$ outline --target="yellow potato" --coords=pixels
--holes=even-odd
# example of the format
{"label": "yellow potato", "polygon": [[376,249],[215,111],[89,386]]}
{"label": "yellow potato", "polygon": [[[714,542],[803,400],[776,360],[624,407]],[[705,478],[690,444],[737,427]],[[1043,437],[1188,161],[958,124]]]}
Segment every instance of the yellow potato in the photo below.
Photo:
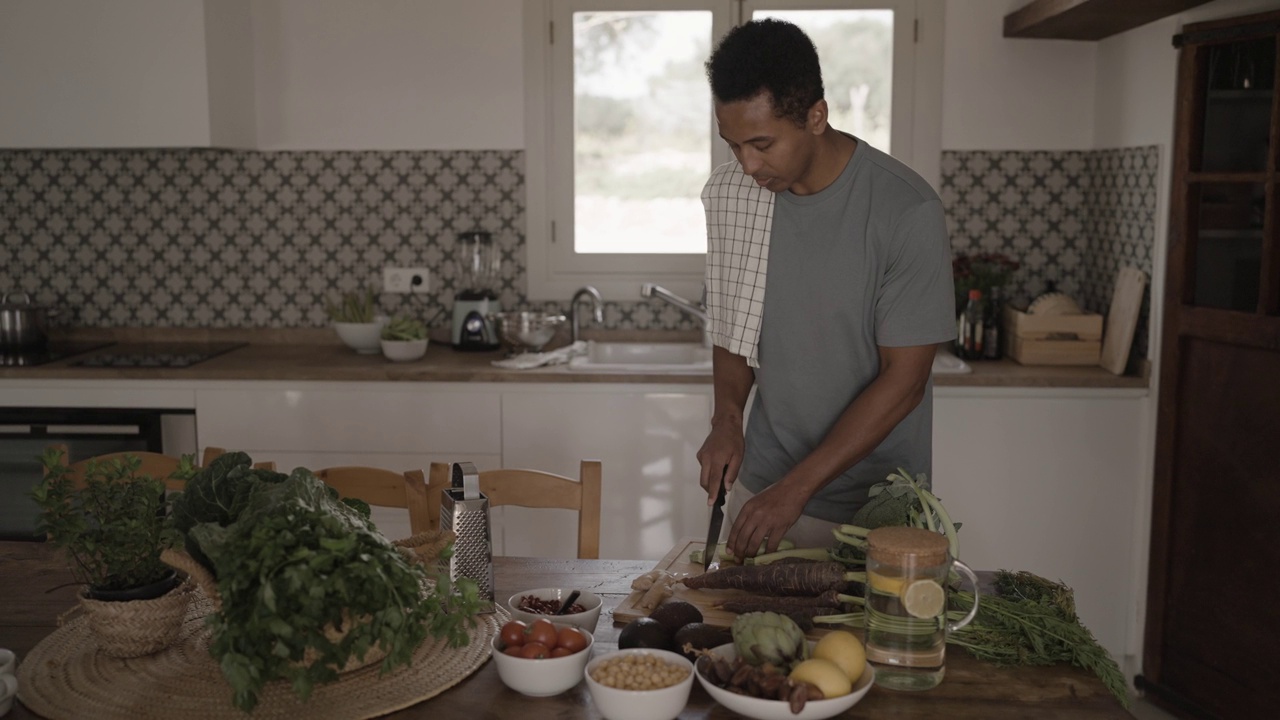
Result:
{"label": "yellow potato", "polygon": [[852,689],[852,684],[845,672],[837,665],[829,660],[813,658],[802,662],[793,669],[789,676],[791,680],[807,682],[817,686],[822,692],[825,698],[833,698],[849,694]]}
{"label": "yellow potato", "polygon": [[864,672],[866,664],[866,658],[865,649],[861,642],[851,633],[841,630],[836,630],[826,635],[816,643],[813,653],[813,657],[830,661],[842,670],[851,682],[856,684]]}

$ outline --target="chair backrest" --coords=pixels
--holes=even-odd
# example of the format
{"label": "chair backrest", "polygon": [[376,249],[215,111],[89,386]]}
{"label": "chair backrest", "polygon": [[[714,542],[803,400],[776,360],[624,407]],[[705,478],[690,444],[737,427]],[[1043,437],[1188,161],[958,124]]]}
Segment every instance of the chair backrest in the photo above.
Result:
{"label": "chair backrest", "polygon": [[327,485],[337,490],[340,496],[360,499],[372,506],[403,508],[409,511],[410,531],[414,536],[431,530],[430,513],[427,500],[427,487],[422,470],[399,472],[374,467],[344,466],[317,470],[313,473]]}
{"label": "chair backrest", "polygon": [[[519,469],[502,469],[480,472],[480,490],[489,500],[491,507],[510,505],[533,508],[562,508],[578,511],[578,559],[597,559],[599,555],[602,464],[596,460],[583,460],[580,465],[580,476],[578,480],[542,471]],[[429,481],[426,488],[432,529],[438,529],[441,518],[441,492],[451,486],[450,465],[443,463],[433,463],[430,467]]]}
{"label": "chair backrest", "polygon": [[[129,451],[101,455],[72,463],[68,466],[74,487],[80,488],[84,486],[86,471],[90,462],[102,463],[129,457],[137,457],[141,462],[138,473],[151,476],[163,482],[167,491],[182,491],[186,485],[184,480],[170,478],[171,474],[179,468],[180,458],[157,453],[142,451]],[[66,444],[56,444],[49,447],[60,452],[64,458],[70,457]]]}
{"label": "chair backrest", "polygon": [[[207,446],[202,456],[201,466],[206,467],[210,465],[213,461],[227,452],[225,449],[219,447]],[[252,468],[276,471],[276,463],[273,461],[255,462]]]}

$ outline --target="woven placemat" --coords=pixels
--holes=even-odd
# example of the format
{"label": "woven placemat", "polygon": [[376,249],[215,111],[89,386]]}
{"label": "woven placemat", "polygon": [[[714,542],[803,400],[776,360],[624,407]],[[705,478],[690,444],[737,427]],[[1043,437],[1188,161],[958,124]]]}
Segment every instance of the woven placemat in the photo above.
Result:
{"label": "woven placemat", "polygon": [[32,711],[51,720],[79,718],[146,720],[199,720],[261,718],[371,718],[399,710],[429,699],[460,682],[483,664],[491,654],[491,640],[510,615],[499,606],[495,613],[479,615],[468,645],[456,649],[430,638],[417,650],[412,663],[380,676],[380,663],[342,674],[336,682],[316,687],[307,702],[300,701],[286,681],[272,681],[259,693],[259,703],[250,717],[232,703],[232,690],[208,650],[208,633],[203,618],[212,611],[212,602],[197,590],[176,643],[160,653],[132,659],[116,659],[99,652],[85,617],[80,617],[51,633],[27,655],[19,667],[19,700]]}

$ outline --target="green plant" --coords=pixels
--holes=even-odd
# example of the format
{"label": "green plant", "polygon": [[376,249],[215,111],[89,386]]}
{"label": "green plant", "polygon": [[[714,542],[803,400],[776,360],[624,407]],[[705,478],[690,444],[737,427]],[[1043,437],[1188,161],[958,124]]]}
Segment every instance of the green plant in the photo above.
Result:
{"label": "green plant", "polygon": [[[163,481],[138,472],[142,461],[134,455],[108,461],[87,463],[82,487],[77,488],[61,451],[51,448],[40,458],[46,475],[29,493],[41,510],[38,531],[48,535],[52,544],[67,553],[75,579],[97,590],[123,590],[143,586],[162,580],[170,569],[159,560],[161,550],[175,545],[179,538],[167,515]],[[174,476],[185,478],[194,472],[193,456],[184,456]]]}
{"label": "green plant", "polygon": [[338,304],[326,303],[326,311],[331,320],[335,322],[352,323],[370,323],[375,321],[375,294],[371,289],[361,292],[345,293]]}
{"label": "green plant", "polygon": [[[333,681],[350,658],[362,658],[375,645],[385,652],[383,671],[411,662],[414,650],[429,636],[444,639],[454,646],[465,644],[480,603],[477,586],[469,580],[451,584],[447,572],[433,576],[409,562],[369,523],[366,505],[339,500],[334,492],[303,467],[286,477],[251,470],[245,454],[235,453],[219,467],[216,462],[189,483],[184,498],[175,499],[175,515],[216,575],[222,608],[208,619],[213,632],[210,650],[233,689],[236,706],[251,711],[263,686],[272,679],[288,679],[299,697],[306,699],[316,685]],[[447,559],[452,546],[444,548],[440,559]]]}
{"label": "green plant", "polygon": [[381,338],[385,340],[398,341],[412,341],[426,339],[427,335],[427,330],[424,324],[418,320],[401,316],[393,317],[381,333]]}

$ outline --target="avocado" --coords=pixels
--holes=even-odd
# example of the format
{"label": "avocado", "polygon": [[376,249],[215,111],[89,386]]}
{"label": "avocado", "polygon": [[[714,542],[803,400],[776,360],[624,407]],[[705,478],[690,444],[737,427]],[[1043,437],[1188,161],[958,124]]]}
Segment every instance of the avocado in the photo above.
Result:
{"label": "avocado", "polygon": [[662,623],[647,617],[633,620],[626,625],[619,634],[618,645],[619,649],[642,648],[673,650],[673,636]]}
{"label": "avocado", "polygon": [[686,644],[691,646],[690,650],[709,650],[733,641],[731,629],[700,622],[685,624],[674,636],[675,651],[683,654],[690,660],[696,660],[694,652],[684,650]]}
{"label": "avocado", "polygon": [[650,614],[649,618],[661,623],[667,630],[670,635],[674,636],[677,631],[686,625],[692,623],[701,623],[704,619],[702,614],[697,607],[687,602],[679,600],[671,600],[661,605]]}

